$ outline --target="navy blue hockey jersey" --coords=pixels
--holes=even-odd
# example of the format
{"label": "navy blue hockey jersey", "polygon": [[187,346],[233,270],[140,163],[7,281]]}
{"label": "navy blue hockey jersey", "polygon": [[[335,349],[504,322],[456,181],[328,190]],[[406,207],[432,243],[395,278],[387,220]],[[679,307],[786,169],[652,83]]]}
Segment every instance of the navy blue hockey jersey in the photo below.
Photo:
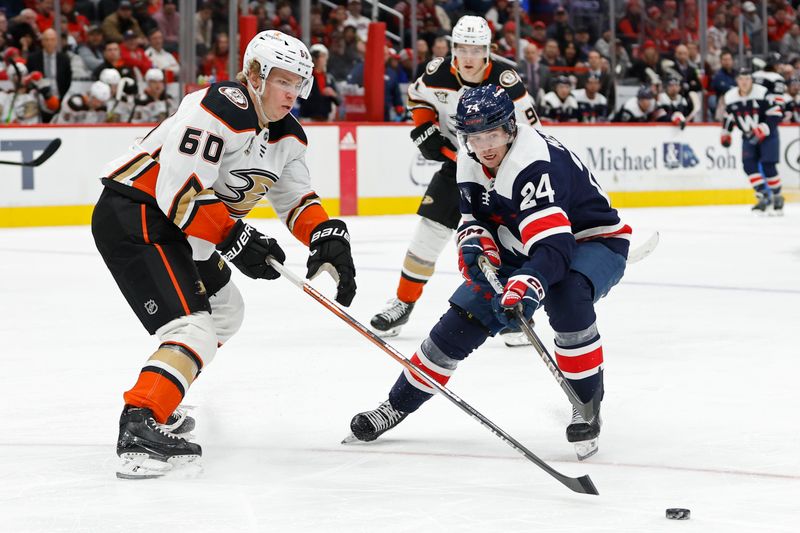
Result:
{"label": "navy blue hockey jersey", "polygon": [[738,87],[733,87],[724,94],[725,108],[725,116],[723,120],[723,128],[729,132],[738,127],[746,138],[750,136],[753,128],[761,123],[768,124],[771,136],[777,133],[777,125],[783,117],[782,103],[775,102],[769,95],[767,88],[754,83],[748,95],[740,96]]}
{"label": "navy blue hockey jersey", "polygon": [[503,264],[515,268],[530,268],[536,272],[540,280],[551,286],[561,280],[568,271],[577,242],[596,239],[626,258],[632,229],[622,222],[607,196],[590,171],[575,155],[554,138],[524,124],[519,126],[517,136],[494,178],[464,150],[459,151],[457,177],[461,198],[462,223],[458,233],[460,241],[476,226],[488,230],[497,243]]}

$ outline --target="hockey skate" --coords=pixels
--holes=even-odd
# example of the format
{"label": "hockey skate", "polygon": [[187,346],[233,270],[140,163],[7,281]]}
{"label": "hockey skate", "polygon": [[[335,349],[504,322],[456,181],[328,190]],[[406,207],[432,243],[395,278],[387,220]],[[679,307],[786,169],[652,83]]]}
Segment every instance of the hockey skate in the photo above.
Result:
{"label": "hockey skate", "polygon": [[752,207],[751,211],[757,214],[761,215],[766,214],[767,211],[772,208],[773,201],[772,195],[768,193],[764,192],[756,192],[756,204]]}
{"label": "hockey skate", "polygon": [[783,195],[779,193],[775,194],[774,193],[772,206],[773,210],[771,214],[775,216],[783,216],[784,213],[783,208],[784,210],[785,199]]}
{"label": "hockey skate", "polygon": [[398,335],[403,325],[407,323],[415,304],[404,302],[396,298],[392,298],[387,303],[386,307],[377,314],[372,317],[370,323],[380,337],[393,337]]}
{"label": "hockey skate", "polygon": [[192,473],[202,471],[198,459],[202,454],[201,447],[163,429],[156,421],[150,409],[126,406],[120,418],[120,428],[116,454],[123,460],[117,471],[117,477],[124,479],[145,479],[161,477],[174,470],[180,469]]}
{"label": "hockey skate", "polygon": [[374,440],[387,431],[397,425],[410,414],[393,409],[388,399],[373,410],[360,413],[354,416],[351,422],[350,427],[352,433],[343,440],[341,444],[349,444],[355,442],[369,442]]}
{"label": "hockey skate", "polygon": [[598,452],[598,442],[602,421],[599,413],[591,422],[587,422],[573,406],[573,411],[571,423],[567,427],[566,434],[568,442],[573,442],[578,460],[583,461]]}
{"label": "hockey skate", "polygon": [[510,328],[502,329],[499,334],[504,343],[508,347],[530,346],[532,344],[525,333],[521,328],[514,329]]}

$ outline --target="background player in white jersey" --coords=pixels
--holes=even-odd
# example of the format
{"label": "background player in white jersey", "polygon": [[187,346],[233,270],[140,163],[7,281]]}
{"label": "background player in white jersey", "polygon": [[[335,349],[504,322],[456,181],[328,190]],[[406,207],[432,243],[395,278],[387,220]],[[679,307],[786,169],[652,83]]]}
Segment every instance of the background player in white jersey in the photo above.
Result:
{"label": "background player in white jersey", "polygon": [[[514,107],[505,89],[490,85],[467,90],[459,103],[457,123],[462,148],[458,157],[458,181],[462,222],[458,230],[459,266],[465,281],[450,297],[450,305],[410,361],[442,386],[450,379],[459,364],[488,338],[518,320],[507,312],[518,307],[529,321],[537,307],[544,306],[555,334],[555,355],[557,364],[583,403],[603,399],[603,350],[593,305],[623,278],[631,230],[619,217],[588,168],[557,140],[525,124],[516,125]],[[376,409],[356,415],[351,422],[352,438],[369,442],[396,425],[432,397],[436,389],[406,370],[390,389],[389,398]],[[569,442],[580,443],[579,459],[597,451],[596,440],[600,431],[599,410],[587,421],[575,409],[566,433]],[[491,262],[505,286],[501,296],[495,293],[481,270],[479,260]]]}
{"label": "background player in white jersey", "polygon": [[176,106],[175,102],[167,92],[163,70],[152,68],[146,72],[144,77],[145,85],[141,93],[133,99],[133,107],[131,115],[131,122],[136,123],[157,123],[163,120],[173,112]]}
{"label": "background player in white jersey", "polygon": [[721,145],[728,148],[731,144],[731,132],[735,126],[742,131],[742,160],[743,168],[756,194],[756,203],[753,212],[783,214],[784,198],[781,193],[782,185],[777,168],[780,155],[779,124],[783,116],[783,92],[778,99],[764,86],[754,83],[750,69],[742,68],[736,78],[737,86],[724,93],[725,113],[721,138]]}
{"label": "background player in white jersey", "polygon": [[111,89],[107,84],[101,81],[95,81],[90,87],[88,92],[84,94],[74,94],[67,99],[62,106],[60,111],[53,121],[54,123],[75,124],[92,124],[103,123],[106,121],[107,113],[106,103],[110,101],[111,97]]}
{"label": "background player in white jersey", "polygon": [[29,72],[25,64],[11,59],[7,64],[6,69],[7,76],[12,85],[12,89],[7,91],[0,91],[0,124],[38,124],[42,122],[42,113],[54,113],[58,108],[60,104],[59,98],[54,95],[49,80],[39,71]]}
{"label": "background player in white jersey", "polygon": [[578,120],[578,104],[576,99],[572,94],[572,84],[568,76],[558,76],[554,82],[554,89],[544,95],[541,104],[541,114],[542,118],[556,123],[575,122]]}
{"label": "background player in white jersey", "polygon": [[601,77],[597,74],[593,72],[587,76],[584,88],[573,91],[573,95],[577,103],[578,111],[578,122],[587,123],[605,122],[608,118],[608,102],[606,97],[599,92],[601,85]]}
{"label": "background player in white jersey", "polygon": [[411,133],[412,140],[426,159],[443,163],[440,170],[436,172],[423,197],[417,213],[421,217],[406,253],[396,294],[382,311],[372,318],[371,325],[381,336],[395,336],[408,320],[415,303],[420,298],[425,284],[433,275],[436,261],[453,234],[459,223],[458,192],[456,184],[456,163],[442,150],[456,152],[457,146],[454,119],[459,97],[468,88],[488,84],[501,85],[507,89],[514,103],[518,120],[522,123],[537,124],[538,118],[527,90],[516,72],[490,60],[491,31],[485,19],[474,16],[463,16],[452,30],[453,54],[449,61],[440,57],[433,59],[426,68],[426,72],[408,87],[409,106],[415,126]]}
{"label": "background player in white jersey", "polygon": [[251,279],[276,279],[280,274],[266,262],[270,257],[282,263],[286,257],[278,243],[241,220],[265,196],[293,235],[310,248],[307,278],[325,270],[338,280],[336,301],[346,306],[352,302],[356,288],[347,227],[341,220],[329,219],[312,188],[305,157],[307,141],[301,125],[289,114],[298,97],[307,98],[313,81],[311,57],[303,42],[275,30],[258,33],[245,50],[243,69],[235,81],[222,82],[185,96],[177,111],[105,168],[102,181],[105,187],[93,213],[92,229],[96,245],[125,298],[149,333],[157,335],[160,345],[145,363],[134,386],[124,394],[125,405],[120,420],[117,452],[124,460],[117,474],[121,477],[159,476],[176,464],[191,462],[201,455],[200,446],[179,436],[194,425],[194,420],[180,420],[175,411],[190,385],[215,356],[217,349],[239,330],[243,317],[243,298],[231,279],[230,262]]}
{"label": "background player in white jersey", "polygon": [[687,122],[692,120],[695,111],[691,99],[687,99],[681,92],[682,86],[682,81],[680,77],[676,76],[668,76],[664,83],[664,91],[659,93],[656,102],[656,110],[653,116],[657,122],[670,122],[681,129],[684,129]]}

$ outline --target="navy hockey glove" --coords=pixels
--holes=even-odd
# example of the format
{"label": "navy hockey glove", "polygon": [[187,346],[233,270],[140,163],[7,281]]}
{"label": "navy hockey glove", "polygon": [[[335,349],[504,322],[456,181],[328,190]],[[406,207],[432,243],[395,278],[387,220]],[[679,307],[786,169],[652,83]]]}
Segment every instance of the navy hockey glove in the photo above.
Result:
{"label": "navy hockey glove", "polygon": [[481,226],[471,225],[458,232],[458,261],[459,269],[464,279],[470,281],[474,280],[479,276],[484,279],[480,266],[479,259],[484,256],[495,270],[501,266],[499,250],[490,232]]}
{"label": "navy hockey glove", "polygon": [[533,275],[526,273],[522,270],[518,270],[507,282],[502,293],[495,296],[492,301],[493,309],[500,323],[513,329],[520,328],[514,312],[515,309],[521,309],[525,320],[529,321],[545,296],[545,290],[543,284]]}
{"label": "navy hockey glove", "polygon": [[450,159],[442,153],[442,148],[447,148],[453,151],[457,151],[457,149],[441,132],[438,126],[432,122],[428,121],[414,128],[410,134],[412,140],[425,158],[429,160],[445,162]]}
{"label": "navy hockey glove", "polygon": [[222,243],[218,244],[216,248],[228,262],[232,263],[243,273],[252,279],[276,279],[281,275],[271,266],[267,262],[267,258],[271,257],[282,264],[285,260],[285,254],[275,239],[266,236],[248,224],[238,220],[229,234]]}
{"label": "navy hockey glove", "polygon": [[314,229],[310,237],[307,278],[311,279],[316,276],[322,271],[326,271],[337,281],[337,290],[336,301],[345,307],[350,305],[356,293],[355,270],[350,247],[350,237],[345,223],[337,219],[332,219],[320,223]]}

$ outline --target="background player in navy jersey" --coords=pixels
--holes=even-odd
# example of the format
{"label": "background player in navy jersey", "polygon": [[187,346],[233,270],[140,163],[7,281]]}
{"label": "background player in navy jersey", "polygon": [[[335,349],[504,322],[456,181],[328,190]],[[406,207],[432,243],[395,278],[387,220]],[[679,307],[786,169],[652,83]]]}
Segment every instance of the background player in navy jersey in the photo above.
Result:
{"label": "background player in navy jersey", "polygon": [[731,132],[735,126],[742,131],[742,155],[743,167],[756,194],[757,201],[752,210],[763,213],[771,210],[778,215],[783,213],[784,199],[781,193],[781,182],[777,169],[780,147],[778,125],[783,117],[782,92],[779,100],[774,98],[765,87],[754,83],[750,69],[742,68],[737,75],[737,86],[727,91],[724,96],[725,108],[721,138],[721,143],[725,148],[731,145]]}
{"label": "background player in navy jersey", "polygon": [[[555,334],[556,362],[583,402],[603,398],[603,351],[593,303],[608,293],[624,273],[631,231],[621,220],[588,168],[556,139],[514,119],[514,106],[505,89],[490,85],[467,90],[459,102],[456,125],[460,144],[457,175],[462,219],[458,232],[459,266],[465,280],[450,298],[448,308],[414,355],[411,361],[439,383],[446,384],[459,364],[488,338],[515,321],[508,312],[520,307],[528,320],[543,305]],[[405,370],[392,387],[388,399],[373,410],[358,414],[351,420],[352,440],[371,441],[396,425],[432,397],[436,390]],[[582,458],[594,453],[600,429],[599,414],[591,420],[584,420],[575,410],[566,437],[589,451]],[[496,295],[478,266],[483,256],[497,269],[505,286],[502,295]]]}

